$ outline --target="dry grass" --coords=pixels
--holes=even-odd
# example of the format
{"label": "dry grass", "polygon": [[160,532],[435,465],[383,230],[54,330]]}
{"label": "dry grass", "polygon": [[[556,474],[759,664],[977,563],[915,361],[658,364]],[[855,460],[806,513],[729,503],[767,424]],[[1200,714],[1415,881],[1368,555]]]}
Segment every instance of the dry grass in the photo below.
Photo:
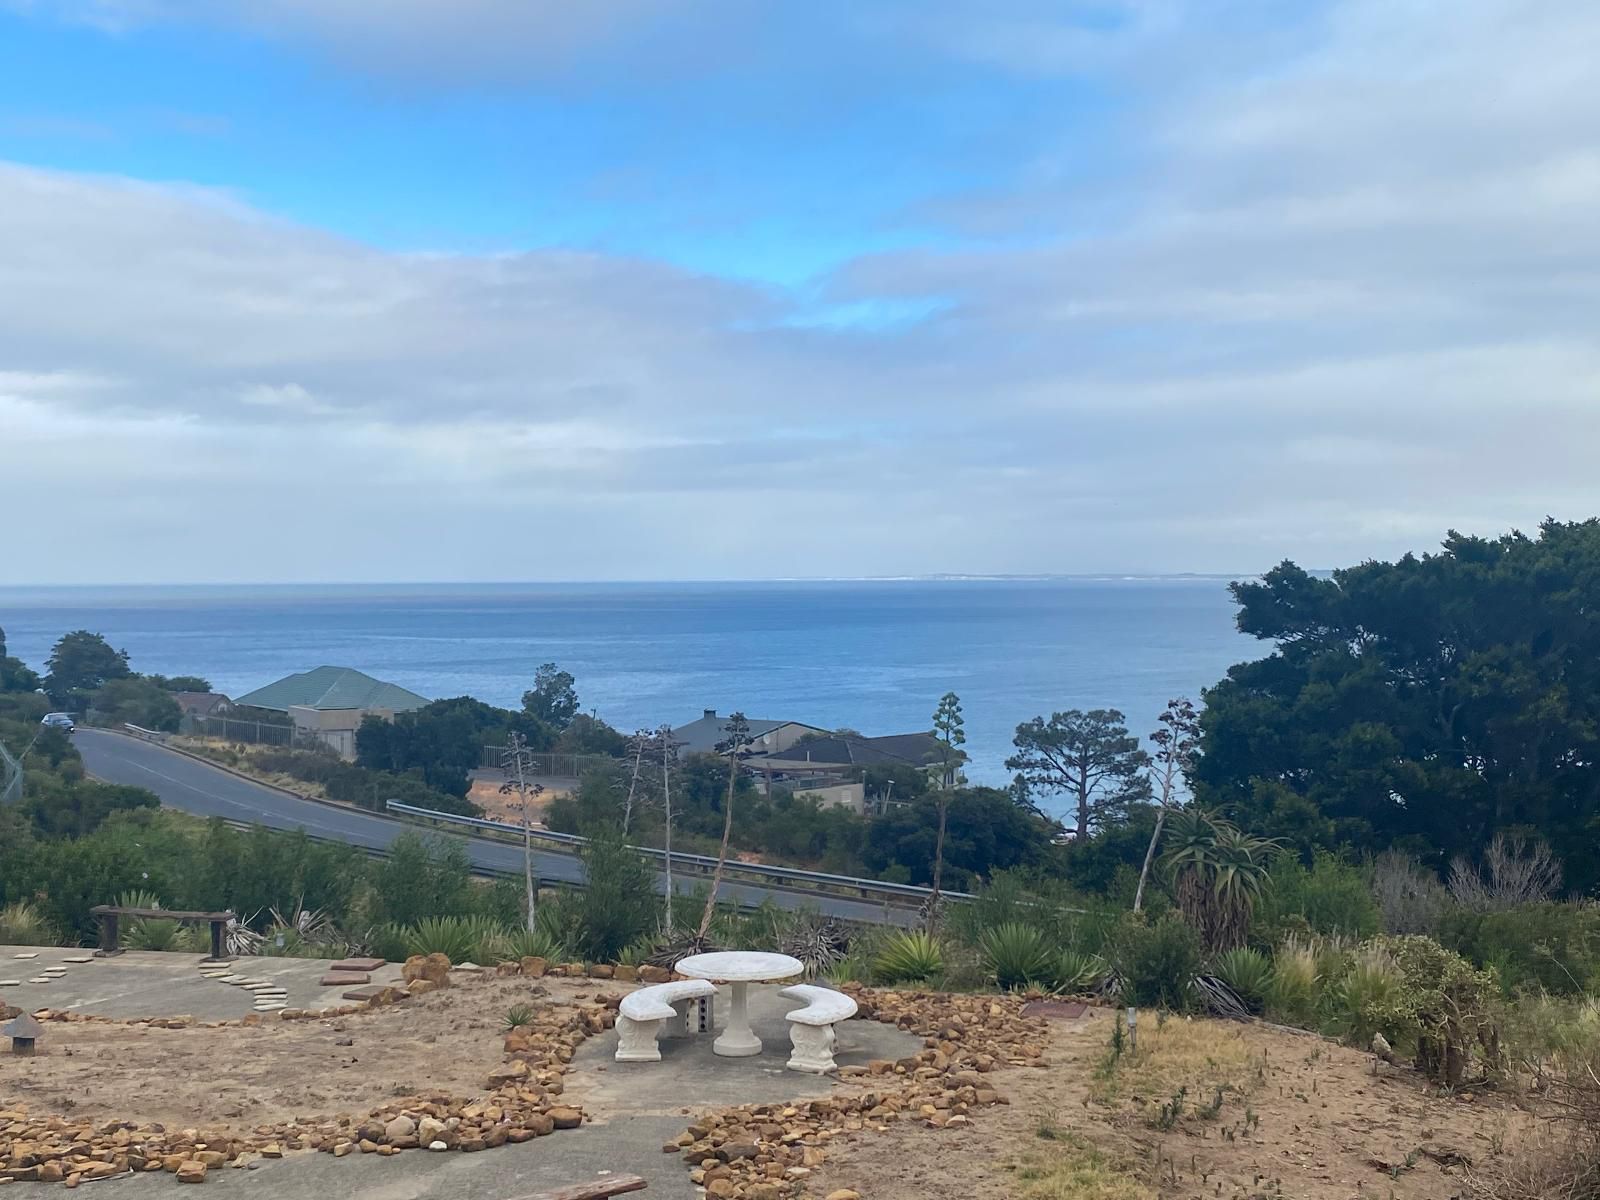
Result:
{"label": "dry grass", "polygon": [[[1061,1132],[1058,1126],[1041,1124],[1039,1132],[1049,1147],[1028,1151],[1012,1168],[1015,1184],[1010,1193],[1020,1200],[1155,1200],[1155,1194],[1136,1181],[1133,1164],[1117,1162],[1081,1137]],[[1056,1131],[1046,1136],[1047,1129]]]}
{"label": "dry grass", "polygon": [[1119,1053],[1109,1046],[1089,1085],[1090,1100],[1109,1105],[1125,1097],[1138,1101],[1168,1097],[1182,1089],[1194,1097],[1210,1096],[1217,1088],[1245,1093],[1260,1081],[1263,1072],[1262,1055],[1247,1042],[1244,1027],[1230,1023],[1174,1017],[1158,1023],[1148,1012],[1139,1023],[1137,1050]]}

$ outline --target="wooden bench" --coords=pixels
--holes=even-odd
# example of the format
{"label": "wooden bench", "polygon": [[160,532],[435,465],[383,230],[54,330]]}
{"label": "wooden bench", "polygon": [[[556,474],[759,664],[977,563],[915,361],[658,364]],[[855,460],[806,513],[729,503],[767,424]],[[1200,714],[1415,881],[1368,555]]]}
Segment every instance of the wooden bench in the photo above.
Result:
{"label": "wooden bench", "polygon": [[813,1073],[825,1073],[835,1069],[834,1049],[837,1042],[833,1025],[856,1015],[858,1007],[854,999],[838,991],[821,986],[800,984],[781,990],[780,995],[805,1002],[807,1007],[785,1014],[790,1026],[792,1053],[787,1065],[788,1069]]}
{"label": "wooden bench", "polygon": [[700,1031],[697,1019],[689,1029],[688,1007],[692,1001],[702,1001],[715,995],[717,986],[706,980],[691,979],[650,986],[635,991],[622,998],[617,1025],[619,1037],[615,1060],[619,1062],[660,1062],[658,1038],[665,1021],[682,1017],[686,1034]]}
{"label": "wooden bench", "polygon": [[236,918],[231,911],[216,912],[186,911],[107,905],[97,905],[89,911],[100,919],[100,948],[94,953],[99,957],[110,957],[124,952],[118,943],[120,918],[169,919],[185,923],[209,921],[211,937],[211,954],[205,961],[212,962],[232,961],[225,951],[224,937],[227,925]]}
{"label": "wooden bench", "polygon": [[636,1175],[615,1175],[604,1177],[588,1183],[573,1185],[520,1198],[520,1200],[608,1200],[616,1196],[645,1189],[648,1181]]}

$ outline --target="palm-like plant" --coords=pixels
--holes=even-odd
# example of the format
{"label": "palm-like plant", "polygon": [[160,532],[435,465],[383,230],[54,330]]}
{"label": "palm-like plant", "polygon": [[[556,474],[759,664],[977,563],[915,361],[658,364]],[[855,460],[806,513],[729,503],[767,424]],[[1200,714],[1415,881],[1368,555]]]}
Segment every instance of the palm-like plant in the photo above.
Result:
{"label": "palm-like plant", "polygon": [[1214,954],[1244,945],[1252,912],[1267,879],[1269,857],[1277,847],[1276,841],[1248,835],[1222,819],[1192,808],[1172,814],[1168,846],[1163,858],[1181,911],[1198,932],[1206,949]]}

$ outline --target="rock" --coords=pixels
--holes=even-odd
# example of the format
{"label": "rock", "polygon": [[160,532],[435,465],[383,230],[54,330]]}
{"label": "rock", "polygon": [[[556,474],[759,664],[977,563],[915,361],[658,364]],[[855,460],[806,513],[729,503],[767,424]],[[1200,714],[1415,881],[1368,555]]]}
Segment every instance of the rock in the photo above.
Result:
{"label": "rock", "polygon": [[656,984],[669,982],[672,977],[672,972],[666,968],[649,965],[643,965],[638,968],[639,980],[646,984]]}
{"label": "rock", "polygon": [[176,1178],[181,1183],[199,1184],[205,1181],[207,1174],[207,1166],[200,1162],[191,1160],[185,1162],[177,1169]]}
{"label": "rock", "polygon": [[596,963],[589,967],[588,976],[595,979],[612,979],[614,976],[614,968],[612,965]]}
{"label": "rock", "polygon": [[392,1142],[399,1139],[414,1136],[417,1131],[417,1124],[410,1118],[402,1115],[394,1118],[384,1126],[384,1137]]}
{"label": "rock", "polygon": [[444,1141],[435,1139],[427,1143],[428,1150],[434,1152],[443,1152],[448,1150],[448,1146]]}
{"label": "rock", "polygon": [[53,1162],[47,1162],[39,1166],[37,1181],[45,1183],[63,1182],[65,1176],[65,1172],[59,1163]]}
{"label": "rock", "polygon": [[530,1069],[527,1062],[519,1059],[490,1073],[487,1077],[485,1085],[488,1089],[493,1090],[514,1082],[525,1079],[530,1075]]}
{"label": "rock", "polygon": [[428,955],[413,955],[408,958],[402,968],[402,980],[408,984],[418,980],[426,980],[441,985],[447,985],[451,964],[445,955],[438,953]]}
{"label": "rock", "polygon": [[635,982],[639,979],[638,967],[619,963],[615,968],[613,978],[620,982]]}
{"label": "rock", "polygon": [[407,987],[407,992],[414,996],[437,990],[445,986],[445,984],[426,979],[419,979],[411,982]]}
{"label": "rock", "polygon": [[348,1155],[356,1150],[356,1144],[352,1142],[344,1142],[335,1146],[333,1152],[334,1157],[343,1157]]}
{"label": "rock", "polygon": [[424,1116],[417,1121],[416,1135],[421,1142],[427,1144],[436,1141],[445,1133],[447,1128],[444,1122],[429,1116]]}
{"label": "rock", "polygon": [[283,1157],[283,1149],[281,1145],[277,1143],[269,1143],[260,1149],[261,1157],[277,1159]]}
{"label": "rock", "polygon": [[861,1200],[860,1193],[852,1189],[845,1188],[836,1190],[828,1194],[825,1200]]}
{"label": "rock", "polygon": [[521,974],[526,977],[537,978],[544,976],[548,970],[547,960],[541,957],[533,956],[525,956],[520,961]]}
{"label": "rock", "polygon": [[569,1107],[562,1106],[550,1109],[547,1115],[551,1120],[555,1129],[570,1129],[579,1127],[582,1122],[582,1114],[580,1110]]}

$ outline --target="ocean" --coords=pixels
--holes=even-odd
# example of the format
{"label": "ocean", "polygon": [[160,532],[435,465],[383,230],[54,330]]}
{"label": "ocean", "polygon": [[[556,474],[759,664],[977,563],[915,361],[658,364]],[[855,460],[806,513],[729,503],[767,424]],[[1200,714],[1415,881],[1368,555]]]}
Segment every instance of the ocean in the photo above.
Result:
{"label": "ocean", "polygon": [[1238,633],[1223,577],[1167,578],[944,579],[810,582],[69,587],[0,588],[0,622],[11,652],[42,672],[52,643],[65,631],[88,628],[128,651],[135,671],[205,675],[218,690],[237,696],[287,674],[326,664],[357,668],[432,698],[472,695],[496,705],[517,706],[538,665],[552,660],[575,675],[581,703],[621,730],[688,722],[707,709],[882,734],[928,729],[939,698],[952,689],[962,698],[972,781],[1002,785],[1014,727],[1033,716],[1073,708],[1118,707],[1141,738],[1153,729],[1166,701],[1215,683],[1233,662],[1260,655],[1266,647]]}

